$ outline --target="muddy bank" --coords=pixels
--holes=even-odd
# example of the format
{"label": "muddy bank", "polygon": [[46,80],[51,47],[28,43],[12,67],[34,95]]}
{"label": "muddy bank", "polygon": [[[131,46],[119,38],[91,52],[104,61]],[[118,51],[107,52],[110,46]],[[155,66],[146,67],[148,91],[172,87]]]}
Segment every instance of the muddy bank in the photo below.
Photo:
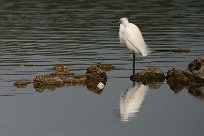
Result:
{"label": "muddy bank", "polygon": [[15,81],[14,86],[18,87],[19,88],[24,88],[29,84],[33,83],[33,85],[37,92],[42,92],[46,89],[53,90],[57,88],[62,87],[66,85],[78,85],[85,86],[91,91],[95,93],[100,94],[103,90],[106,84],[107,80],[106,72],[104,71],[109,71],[114,67],[110,64],[102,64],[98,63],[98,64],[91,65],[87,70],[85,74],[83,75],[77,75],[69,71],[71,70],[66,66],[62,64],[54,66],[52,69],[54,70],[54,72],[47,75],[39,75],[35,77],[36,78],[31,81],[23,80]]}

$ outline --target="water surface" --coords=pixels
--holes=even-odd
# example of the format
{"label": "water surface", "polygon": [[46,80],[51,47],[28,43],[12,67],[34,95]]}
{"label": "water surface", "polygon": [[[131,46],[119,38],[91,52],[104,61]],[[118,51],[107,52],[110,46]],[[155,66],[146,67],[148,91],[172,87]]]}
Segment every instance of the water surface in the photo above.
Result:
{"label": "water surface", "polygon": [[[204,31],[204,14],[203,10],[204,2],[200,1],[184,0],[179,1],[173,0],[163,1],[149,0],[137,1],[130,0],[126,1],[122,0],[118,1],[85,1],[81,0],[63,1],[49,0],[41,1],[34,1],[30,0],[24,1],[4,1],[2,0],[0,10],[1,17],[0,22],[0,93],[0,134],[5,136],[16,135],[34,135],[53,136],[58,135],[62,136],[73,135],[101,136],[108,135],[116,136],[123,135],[155,135],[159,136],[168,135],[184,135],[189,136],[193,135],[200,136],[204,134],[202,127],[204,120],[203,116],[204,110],[204,104],[203,100],[195,97],[188,93],[186,89],[175,95],[166,82],[163,83],[159,89],[151,89],[145,85],[136,84],[134,87],[129,79],[132,72],[132,55],[127,49],[119,44],[118,33],[119,24],[111,22],[117,22],[120,18],[125,16],[139,27],[147,44],[152,52],[152,54],[143,60],[136,62],[136,70],[139,71],[147,68],[150,66],[158,66],[166,73],[169,68],[174,67],[185,69],[190,62],[199,56],[203,55]],[[94,93],[82,86],[67,86],[53,90],[46,90],[41,93],[36,92],[32,84],[23,89],[14,87],[13,84],[15,80],[24,79],[33,80],[36,75],[44,74],[48,74],[52,72],[51,68],[56,64],[66,64],[74,73],[83,74],[90,65],[95,63],[109,63],[114,65],[115,69],[107,73],[108,81],[103,92],[99,95]],[[190,53],[177,54],[172,52],[159,52],[155,50],[167,50],[181,47],[191,49]]]}

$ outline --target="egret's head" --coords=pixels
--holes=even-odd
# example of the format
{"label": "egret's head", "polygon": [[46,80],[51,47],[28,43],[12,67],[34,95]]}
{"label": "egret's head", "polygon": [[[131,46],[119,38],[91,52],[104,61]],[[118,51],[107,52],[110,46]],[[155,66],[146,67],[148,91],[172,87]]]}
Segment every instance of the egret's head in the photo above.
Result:
{"label": "egret's head", "polygon": [[125,26],[129,23],[128,19],[125,17],[124,17],[120,19],[122,25],[123,24]]}

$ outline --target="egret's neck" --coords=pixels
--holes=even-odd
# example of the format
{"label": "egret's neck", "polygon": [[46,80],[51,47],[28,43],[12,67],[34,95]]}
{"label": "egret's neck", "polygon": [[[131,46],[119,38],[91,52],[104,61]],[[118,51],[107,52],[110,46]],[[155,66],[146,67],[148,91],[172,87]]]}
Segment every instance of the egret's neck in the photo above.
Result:
{"label": "egret's neck", "polygon": [[128,20],[124,20],[123,23],[124,27],[126,27],[129,23],[129,21]]}

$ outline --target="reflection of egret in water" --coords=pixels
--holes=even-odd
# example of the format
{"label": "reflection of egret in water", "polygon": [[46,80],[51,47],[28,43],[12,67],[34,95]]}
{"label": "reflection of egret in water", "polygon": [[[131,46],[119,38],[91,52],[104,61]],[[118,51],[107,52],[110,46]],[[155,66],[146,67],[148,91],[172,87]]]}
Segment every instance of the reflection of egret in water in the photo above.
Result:
{"label": "reflection of egret in water", "polygon": [[148,86],[144,86],[143,84],[136,84],[132,87],[130,87],[125,91],[124,95],[121,95],[120,102],[120,110],[121,120],[124,121],[129,121],[130,119],[130,118],[138,116],[135,114],[140,111],[139,110],[141,106],[141,104],[142,104],[146,93],[149,88]]}

